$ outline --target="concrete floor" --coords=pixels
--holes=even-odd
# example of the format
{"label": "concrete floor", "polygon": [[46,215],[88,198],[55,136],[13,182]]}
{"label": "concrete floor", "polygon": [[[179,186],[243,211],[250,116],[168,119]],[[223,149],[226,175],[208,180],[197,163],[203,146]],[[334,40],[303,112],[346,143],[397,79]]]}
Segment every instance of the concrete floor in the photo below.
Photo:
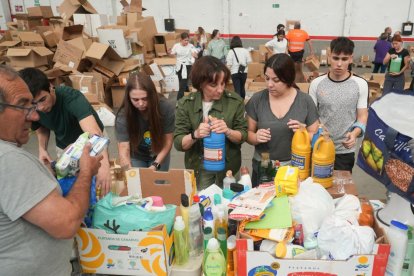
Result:
{"label": "concrete floor", "polygon": [[[356,165],[355,165],[353,173],[353,179],[357,186],[358,192],[361,197],[365,197],[369,199],[384,199],[386,198],[385,194],[386,190],[383,185],[364,172]],[[251,160],[253,155],[254,147],[246,143],[244,143],[242,147],[242,166],[247,166],[251,173]],[[176,151],[173,146],[171,153],[171,157],[170,168],[184,168],[184,153]],[[113,127],[107,127],[106,130],[111,141],[109,149],[110,158],[114,159],[118,156],[117,149],[117,144]],[[28,144],[24,145],[24,148],[30,152],[36,155],[38,154],[38,142],[35,133],[32,134]],[[54,137],[52,134],[49,144],[49,151],[53,158],[56,156],[54,151],[55,147]],[[373,71],[369,68],[355,68],[354,71],[358,74],[360,74]],[[170,99],[175,103],[176,94],[171,92]],[[322,71],[326,71],[328,67],[321,67]]]}

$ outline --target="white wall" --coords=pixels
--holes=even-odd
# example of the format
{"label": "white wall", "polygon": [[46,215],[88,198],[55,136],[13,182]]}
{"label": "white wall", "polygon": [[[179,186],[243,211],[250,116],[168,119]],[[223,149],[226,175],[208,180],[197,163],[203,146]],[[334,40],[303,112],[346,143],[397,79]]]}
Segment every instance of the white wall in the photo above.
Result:
{"label": "white wall", "polygon": [[[287,19],[301,20],[302,26],[311,36],[334,36],[343,35],[355,37],[376,37],[383,31],[386,26],[391,26],[393,30],[400,30],[403,22],[409,20],[414,22],[414,0],[314,0],[310,1],[302,0],[259,0],[255,1],[249,0],[143,0],[143,5],[147,10],[142,14],[155,16],[158,32],[164,32],[164,18],[171,18],[175,19],[176,28],[186,28],[193,32],[201,25],[208,33],[216,28],[225,34],[266,35],[274,34],[277,23],[285,23]],[[118,0],[90,0],[90,2],[100,14],[116,15],[121,12],[121,6]],[[60,4],[62,0],[9,0],[14,15],[14,5],[32,6],[38,3],[42,5],[52,5],[54,11],[57,15],[55,7]],[[271,8],[274,3],[279,3],[280,8]]]}

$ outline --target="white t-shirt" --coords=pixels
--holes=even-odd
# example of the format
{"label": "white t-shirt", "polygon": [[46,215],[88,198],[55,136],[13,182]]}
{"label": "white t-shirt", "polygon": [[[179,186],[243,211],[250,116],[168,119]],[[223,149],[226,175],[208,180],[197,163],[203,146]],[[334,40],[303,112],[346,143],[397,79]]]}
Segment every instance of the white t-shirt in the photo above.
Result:
{"label": "white t-shirt", "polygon": [[176,65],[177,72],[179,70],[182,64],[185,65],[191,65],[192,63],[192,59],[193,59],[192,55],[193,51],[195,54],[196,50],[193,44],[190,44],[190,43],[185,46],[181,45],[181,43],[176,43],[171,50],[171,54],[176,55],[177,60]]}
{"label": "white t-shirt", "polygon": [[285,39],[281,40],[283,41],[278,41],[277,37],[274,38],[266,43],[265,46],[268,47],[272,47],[273,49],[273,54],[282,53],[286,53],[287,44],[287,40]]}
{"label": "white t-shirt", "polygon": [[[239,64],[246,66],[244,73],[247,73],[248,71],[247,65],[252,62],[251,56],[249,51],[246,49],[239,47],[229,50],[229,51],[226,58],[226,63],[229,68],[230,68],[231,74],[235,74],[238,73]],[[236,57],[234,54],[233,50],[236,52],[239,61],[238,63]]]}
{"label": "white t-shirt", "polygon": [[213,101],[210,102],[202,101],[203,117],[204,118],[208,118],[209,112],[210,111],[213,104]]}

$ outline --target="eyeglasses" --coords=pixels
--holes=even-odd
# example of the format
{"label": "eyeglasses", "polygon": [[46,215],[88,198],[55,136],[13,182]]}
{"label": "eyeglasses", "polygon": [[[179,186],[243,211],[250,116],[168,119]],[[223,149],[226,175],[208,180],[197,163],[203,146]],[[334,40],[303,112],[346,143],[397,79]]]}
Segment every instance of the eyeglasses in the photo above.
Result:
{"label": "eyeglasses", "polygon": [[28,107],[23,106],[15,105],[4,103],[0,103],[0,105],[4,106],[5,107],[14,108],[22,110],[26,113],[25,116],[27,118],[32,114],[33,114],[34,111],[38,111],[38,107],[37,104],[33,104],[32,106]]}

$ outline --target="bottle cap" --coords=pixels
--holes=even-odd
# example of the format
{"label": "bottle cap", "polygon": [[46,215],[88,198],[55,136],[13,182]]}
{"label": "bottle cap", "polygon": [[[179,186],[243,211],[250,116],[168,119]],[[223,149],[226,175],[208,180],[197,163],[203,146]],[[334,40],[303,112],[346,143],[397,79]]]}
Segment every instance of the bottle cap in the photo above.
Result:
{"label": "bottle cap", "polygon": [[211,207],[207,207],[209,208],[205,209],[203,216],[203,219],[207,221],[213,221],[214,219],[211,209]]}
{"label": "bottle cap", "polygon": [[408,230],[408,226],[396,220],[391,220],[391,225],[395,226],[395,227],[400,229],[404,231],[407,231]]}
{"label": "bottle cap", "polygon": [[232,191],[238,193],[244,191],[244,185],[237,183],[231,183],[230,187]]}
{"label": "bottle cap", "polygon": [[227,234],[225,229],[223,227],[219,227],[217,230],[217,238],[219,238],[219,236],[224,236],[224,240],[225,239]]}
{"label": "bottle cap", "polygon": [[199,203],[200,201],[200,197],[198,195],[194,195],[193,198],[193,205],[195,203]]}
{"label": "bottle cap", "polygon": [[151,196],[152,200],[152,206],[155,207],[163,207],[164,205],[162,197],[158,196]]}
{"label": "bottle cap", "polygon": [[287,251],[287,247],[285,242],[281,242],[277,244],[275,249],[275,253],[277,258],[284,258],[286,255]]}
{"label": "bottle cap", "polygon": [[181,194],[181,205],[185,207],[189,207],[189,199],[187,195],[185,194]]}
{"label": "bottle cap", "polygon": [[232,190],[227,188],[225,188],[222,193],[224,198],[227,199],[231,200],[232,199],[234,194]]}
{"label": "bottle cap", "polygon": [[180,231],[184,230],[185,226],[185,224],[183,220],[182,216],[177,216],[175,220],[174,227],[175,230]]}
{"label": "bottle cap", "polygon": [[210,235],[212,232],[212,228],[210,227],[205,227],[203,231],[204,235]]}
{"label": "bottle cap", "polygon": [[221,196],[218,194],[214,194],[214,205],[218,205],[221,204]]}
{"label": "bottle cap", "polygon": [[235,249],[236,245],[236,236],[234,235],[232,235],[228,237],[227,242],[227,247],[230,251],[231,250]]}
{"label": "bottle cap", "polygon": [[208,242],[207,246],[207,250],[218,250],[220,248],[218,240],[215,238],[211,238]]}

